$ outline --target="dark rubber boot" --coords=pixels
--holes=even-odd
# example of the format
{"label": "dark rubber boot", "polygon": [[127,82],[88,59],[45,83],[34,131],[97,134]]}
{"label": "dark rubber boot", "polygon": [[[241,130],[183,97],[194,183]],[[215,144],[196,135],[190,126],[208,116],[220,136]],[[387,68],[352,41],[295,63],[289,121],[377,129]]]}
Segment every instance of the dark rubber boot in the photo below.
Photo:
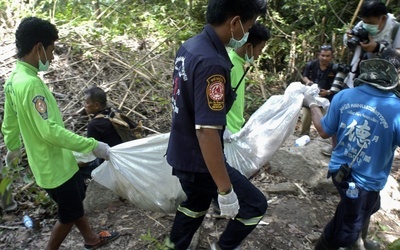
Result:
{"label": "dark rubber boot", "polygon": [[377,242],[373,240],[367,239],[369,225],[370,223],[370,219],[368,219],[365,223],[363,228],[362,229],[361,236],[363,240],[365,249],[368,250],[379,250],[380,248],[380,244]]}

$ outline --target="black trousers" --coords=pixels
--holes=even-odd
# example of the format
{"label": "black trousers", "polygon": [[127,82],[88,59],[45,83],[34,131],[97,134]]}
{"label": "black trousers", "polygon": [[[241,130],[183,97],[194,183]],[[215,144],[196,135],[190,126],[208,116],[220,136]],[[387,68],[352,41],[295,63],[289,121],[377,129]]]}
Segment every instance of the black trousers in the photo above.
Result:
{"label": "black trousers", "polygon": [[336,209],[333,219],[328,223],[324,229],[325,240],[333,247],[348,247],[356,242],[363,227],[366,221],[369,221],[371,215],[378,211],[380,207],[380,196],[379,192],[373,191],[367,191],[358,186],[359,194],[358,199],[351,199],[346,196],[347,187],[337,182],[332,178],[334,184],[339,192],[341,199]]}
{"label": "black trousers", "polygon": [[[206,173],[193,173],[174,170],[174,174],[179,178],[182,187],[187,196],[187,200],[181,203],[177,211],[170,236],[171,241],[175,244],[175,249],[180,250],[185,250],[189,247],[192,237],[200,226],[210,206],[212,199],[217,199],[217,188],[210,174]],[[266,198],[262,192],[257,188],[244,176],[237,170],[227,165],[228,173],[234,190],[238,197],[240,207],[239,212],[236,218],[229,221],[225,230],[220,237],[218,244],[222,250],[229,250],[239,246],[243,239],[254,229],[265,213],[268,205]]]}

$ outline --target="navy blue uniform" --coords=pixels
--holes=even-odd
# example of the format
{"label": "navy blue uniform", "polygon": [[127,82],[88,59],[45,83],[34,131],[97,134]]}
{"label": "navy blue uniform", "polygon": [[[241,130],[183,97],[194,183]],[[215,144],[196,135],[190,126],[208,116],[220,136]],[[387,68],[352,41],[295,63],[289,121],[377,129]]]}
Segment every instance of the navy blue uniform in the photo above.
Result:
{"label": "navy blue uniform", "polygon": [[[304,70],[302,75],[306,77],[315,83],[318,84],[319,89],[322,89],[329,90],[331,87],[335,77],[335,73],[332,68],[333,64],[331,62],[330,64],[325,70],[321,70],[319,60],[317,60],[319,59],[308,62]],[[332,100],[333,95],[328,95],[330,96],[323,96],[326,98],[330,101]]]}
{"label": "navy blue uniform", "polygon": [[[203,32],[185,42],[177,52],[173,76],[173,93],[172,97],[173,111],[172,125],[167,154],[167,161],[173,168],[173,174],[178,177],[183,189],[187,196],[187,200],[181,203],[177,211],[170,237],[177,250],[187,249],[194,234],[201,224],[213,198],[217,199],[217,187],[210,174],[204,160],[196,134],[196,125],[220,126],[222,128],[226,125],[226,114],[234,101],[235,95],[231,87],[230,76],[231,63],[224,45],[210,25],[206,25]],[[218,243],[222,249],[232,249],[239,245],[244,238],[251,232],[262,218],[267,208],[267,202],[265,196],[235,169],[231,167],[225,162],[226,167],[232,184],[239,201],[240,209],[237,216],[234,220],[230,220],[225,231],[221,236]],[[222,140],[223,128],[219,131]]]}

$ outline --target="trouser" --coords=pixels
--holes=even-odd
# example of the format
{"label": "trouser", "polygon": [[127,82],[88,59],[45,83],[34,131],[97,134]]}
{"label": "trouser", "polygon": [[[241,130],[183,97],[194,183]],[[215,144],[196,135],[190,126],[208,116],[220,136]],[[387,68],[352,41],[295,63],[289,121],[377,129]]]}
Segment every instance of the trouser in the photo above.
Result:
{"label": "trouser", "polygon": [[370,220],[371,215],[378,211],[380,207],[380,197],[379,192],[373,191],[367,191],[359,187],[359,195],[357,199],[351,199],[347,197],[345,193],[347,189],[342,187],[341,183],[336,182],[333,177],[332,179],[334,184],[339,192],[341,199],[336,209],[333,219],[328,223],[324,229],[323,234],[327,244],[329,247],[324,249],[337,249],[340,247],[347,247],[356,242],[362,230]]}
{"label": "trouser", "polygon": [[[309,108],[305,107],[303,107],[302,110],[302,121],[300,135],[309,135],[310,133],[310,128],[312,119],[311,118],[311,113]],[[320,109],[323,115],[324,114],[327,112],[321,106]]]}
{"label": "trouser", "polygon": [[[176,214],[170,236],[171,240],[174,244],[175,249],[180,250],[186,250],[190,244],[192,237],[200,226],[206,214],[212,199],[217,199],[217,188],[210,174],[206,173],[191,173],[174,170],[174,174],[179,178],[182,187],[188,199],[181,203]],[[238,198],[240,208],[238,214],[235,219],[229,221],[225,230],[220,237],[218,244],[222,250],[229,250],[239,246],[242,241],[256,226],[263,216],[268,206],[266,198],[262,192],[258,189],[244,176],[237,170],[227,165],[227,170],[234,190]]]}

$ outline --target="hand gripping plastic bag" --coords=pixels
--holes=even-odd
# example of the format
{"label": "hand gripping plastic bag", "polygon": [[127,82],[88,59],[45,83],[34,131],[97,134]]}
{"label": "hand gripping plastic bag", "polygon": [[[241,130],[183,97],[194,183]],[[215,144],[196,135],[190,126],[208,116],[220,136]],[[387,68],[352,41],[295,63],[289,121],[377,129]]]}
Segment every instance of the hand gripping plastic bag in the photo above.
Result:
{"label": "hand gripping plastic bag", "polygon": [[[125,198],[138,207],[150,211],[169,213],[175,212],[178,206],[186,197],[177,178],[172,175],[172,167],[166,162],[165,155],[168,143],[169,133],[166,133],[123,143],[110,149],[110,161],[106,161],[92,172],[93,179],[97,182]],[[247,123],[239,132],[232,135],[228,133],[224,135],[225,154],[229,164],[237,169],[248,178],[261,168],[294,130],[302,104],[305,92],[316,96],[320,90],[315,86],[305,86],[298,82],[289,85],[284,94],[273,96],[252,115]],[[320,102],[322,106],[327,105]]]}
{"label": "hand gripping plastic bag", "polygon": [[92,173],[92,178],[97,182],[111,190],[118,195],[126,199],[132,203],[137,207],[150,211],[168,213],[174,213],[179,205],[186,197],[182,189],[178,178],[172,175],[172,168],[166,161],[165,154],[168,143],[169,133],[144,138],[131,141],[114,146],[110,150],[110,161],[106,161],[98,167]]}
{"label": "hand gripping plastic bag", "polygon": [[317,85],[310,86],[306,86],[298,82],[292,82],[285,91],[284,95],[276,95],[272,96],[251,116],[246,124],[238,133],[230,134],[228,130],[224,135],[224,150],[227,161],[231,166],[239,170],[245,176],[249,178],[271,159],[272,156],[293,132],[301,110],[305,92],[315,96],[318,103],[326,109],[329,105],[329,101],[325,98],[318,98],[319,89]]}

